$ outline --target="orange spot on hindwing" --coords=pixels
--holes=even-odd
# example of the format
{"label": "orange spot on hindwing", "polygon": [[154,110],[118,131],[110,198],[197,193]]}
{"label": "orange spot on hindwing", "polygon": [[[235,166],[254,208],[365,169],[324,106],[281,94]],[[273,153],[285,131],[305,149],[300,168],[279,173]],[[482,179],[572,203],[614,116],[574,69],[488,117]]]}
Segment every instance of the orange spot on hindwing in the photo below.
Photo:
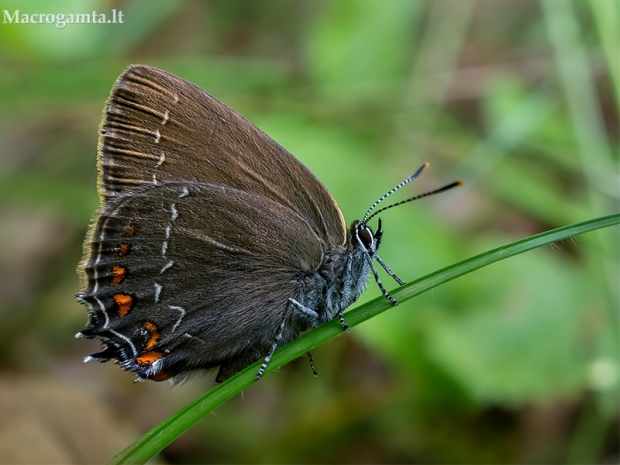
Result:
{"label": "orange spot on hindwing", "polygon": [[163,357],[163,353],[156,351],[150,351],[143,354],[136,358],[136,361],[138,364],[148,366],[154,364],[155,362]]}
{"label": "orange spot on hindwing", "polygon": [[150,349],[156,345],[160,337],[159,331],[157,327],[154,323],[150,322],[145,322],[144,327],[149,333],[149,339],[147,340],[146,347],[148,349]]}
{"label": "orange spot on hindwing", "polygon": [[112,277],[110,281],[110,285],[115,286],[119,284],[125,280],[126,278],[127,271],[125,267],[118,265],[113,265],[111,273]]}
{"label": "orange spot on hindwing", "polygon": [[136,230],[135,226],[131,225],[126,230],[124,234],[128,237],[134,235]]}
{"label": "orange spot on hindwing", "polygon": [[114,303],[115,301],[117,313],[119,317],[123,317],[127,315],[131,310],[133,306],[133,299],[130,295],[124,294],[115,294],[113,297]]}
{"label": "orange spot on hindwing", "polygon": [[126,255],[129,251],[130,248],[130,244],[126,243],[120,243],[118,247],[117,257],[122,257]]}

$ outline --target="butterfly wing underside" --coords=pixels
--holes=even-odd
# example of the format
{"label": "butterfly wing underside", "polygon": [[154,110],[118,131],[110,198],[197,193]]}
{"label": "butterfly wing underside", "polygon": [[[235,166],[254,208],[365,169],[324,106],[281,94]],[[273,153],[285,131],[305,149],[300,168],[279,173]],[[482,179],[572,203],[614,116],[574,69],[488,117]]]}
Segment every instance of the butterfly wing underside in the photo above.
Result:
{"label": "butterfly wing underside", "polygon": [[117,80],[106,108],[99,144],[99,183],[103,202],[127,189],[167,181],[184,180],[219,184],[262,195],[289,208],[307,221],[319,237],[330,244],[344,244],[346,237],[346,225],[336,202],[324,185],[300,162],[287,151],[260,130],[203,90],[191,83],[159,69],[141,65],[129,67]]}
{"label": "butterfly wing underside", "polygon": [[102,360],[112,359],[141,378],[168,379],[195,369],[220,366],[218,381],[223,380],[264,355],[274,339],[291,297],[295,298],[321,264],[326,244],[345,244],[346,231],[342,215],[330,193],[306,167],[266,135],[198,87],[161,70],[144,66],[132,66],[117,80],[105,110],[98,150],[99,185],[102,207],[85,244],[85,256],[81,268],[86,288],[77,296],[90,307],[90,325],[81,335],[101,338],[105,350],[91,357]]}
{"label": "butterfly wing underside", "polygon": [[113,359],[142,378],[165,379],[197,369],[220,366],[220,381],[266,354],[286,313],[289,297],[296,298],[303,292],[304,280],[320,266],[322,259],[320,241],[304,220],[284,207],[264,197],[230,188],[203,183],[165,182],[155,186],[146,186],[115,197],[102,213],[95,229],[91,255],[84,266],[89,285],[80,298],[91,305],[91,326],[81,333],[88,337],[99,337],[108,348],[94,357],[104,360]]}

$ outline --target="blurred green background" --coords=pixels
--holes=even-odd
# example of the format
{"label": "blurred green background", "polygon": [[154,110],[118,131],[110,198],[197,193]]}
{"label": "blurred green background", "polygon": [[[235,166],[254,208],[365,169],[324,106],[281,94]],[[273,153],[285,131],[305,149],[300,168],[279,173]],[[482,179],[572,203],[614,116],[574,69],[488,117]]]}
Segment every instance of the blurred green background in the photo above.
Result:
{"label": "blurred green background", "polygon": [[[552,228],[619,211],[620,3],[616,0],[434,0],[390,0],[28,1],[0,1],[1,11],[28,13],[124,13],[124,24],[65,26],[0,23],[0,463],[89,463],[105,461],[165,417],[213,386],[213,376],[199,377],[171,390],[167,383],[132,383],[132,376],[111,364],[82,364],[82,358],[98,349],[98,342],[73,339],[85,322],[85,310],[73,300],[80,286],[75,271],[87,226],[98,205],[95,158],[98,126],[104,103],[117,76],[132,62],[157,66],[198,84],[269,134],[304,162],[329,188],[349,222],[361,216],[372,202],[427,160],[432,166],[423,177],[396,195],[396,200],[462,177],[465,187],[384,213],[383,258],[406,282],[501,244]],[[411,300],[314,351],[320,377],[315,379],[302,359],[265,378],[200,423],[163,452],[158,460],[174,463],[619,463],[619,235],[616,227],[528,253],[464,277]],[[381,295],[373,281],[361,301]]]}

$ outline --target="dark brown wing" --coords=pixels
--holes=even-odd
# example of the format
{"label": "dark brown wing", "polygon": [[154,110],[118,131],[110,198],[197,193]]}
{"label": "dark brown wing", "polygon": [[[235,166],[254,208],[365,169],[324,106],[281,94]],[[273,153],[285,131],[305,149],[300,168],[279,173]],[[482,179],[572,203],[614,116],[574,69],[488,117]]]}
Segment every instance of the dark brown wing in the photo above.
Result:
{"label": "dark brown wing", "polygon": [[244,191],[262,195],[290,209],[304,219],[323,242],[331,244],[345,244],[346,226],[337,204],[326,188],[309,170],[287,151],[253,125],[197,86],[164,71],[143,65],[130,66],[118,79],[109,99],[102,124],[99,145],[99,179],[102,203],[128,189],[169,181],[204,182],[228,186]]}
{"label": "dark brown wing", "polygon": [[[90,306],[90,326],[80,334],[101,339],[107,349],[93,357],[97,359],[112,359],[141,378],[165,379],[178,376],[195,369],[223,366],[218,379],[222,380],[265,355],[275,339],[291,298],[298,298],[323,261],[321,242],[305,220],[285,207],[263,196],[213,184],[182,182],[163,182],[119,194],[109,200],[94,229],[90,256],[84,264],[87,286],[78,297]],[[308,327],[290,327],[282,337],[282,343],[288,342]]]}

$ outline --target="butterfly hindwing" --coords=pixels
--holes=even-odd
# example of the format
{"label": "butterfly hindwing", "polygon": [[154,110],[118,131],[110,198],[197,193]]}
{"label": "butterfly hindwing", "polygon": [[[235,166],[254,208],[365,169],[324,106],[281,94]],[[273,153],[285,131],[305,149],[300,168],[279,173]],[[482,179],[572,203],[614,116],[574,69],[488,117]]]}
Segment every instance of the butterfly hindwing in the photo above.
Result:
{"label": "butterfly hindwing", "polygon": [[[300,299],[322,263],[321,242],[304,220],[281,205],[262,196],[207,183],[164,182],[121,193],[108,202],[98,221],[89,258],[83,266],[88,283],[80,298],[91,305],[91,327],[81,333],[88,337],[99,337],[108,348],[100,357],[115,360],[141,377],[174,377],[192,370],[223,365],[222,373],[235,372],[264,355],[273,341],[289,305],[289,297]],[[290,331],[284,335],[283,343],[309,327],[303,319],[291,320]]]}

